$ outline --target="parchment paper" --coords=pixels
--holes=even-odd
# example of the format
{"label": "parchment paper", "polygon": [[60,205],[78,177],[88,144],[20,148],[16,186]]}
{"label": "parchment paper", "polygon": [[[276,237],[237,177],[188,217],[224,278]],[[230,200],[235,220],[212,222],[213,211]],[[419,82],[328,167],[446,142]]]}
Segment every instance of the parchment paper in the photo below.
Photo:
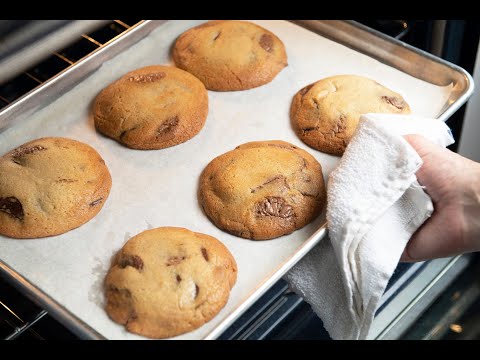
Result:
{"label": "parchment paper", "polygon": [[215,157],[245,142],[260,140],[282,139],[307,150],[322,163],[325,180],[339,159],[310,148],[297,138],[290,125],[289,110],[293,95],[302,87],[324,77],[340,74],[356,74],[369,77],[400,93],[410,105],[414,114],[436,117],[449,95],[451,87],[441,88],[412,77],[291,23],[286,21],[254,21],[279,36],[286,46],[289,65],[270,83],[252,90],[233,92],[209,92],[209,114],[205,126],[199,134],[187,142],[167,149],[150,151],[131,150],[97,133],[94,128],[91,113],[92,101],[101,89],[130,70],[152,64],[172,64],[170,49],[176,37],[187,29],[204,21],[177,21],[166,22],[126,51],[105,63],[84,81],[30,118],[0,134],[0,155],[34,138],[46,136],[65,136],[88,143],[101,154],[112,174],[113,183],[110,195],[100,213],[93,219],[79,228],[62,235],[43,239],[17,240],[0,236],[0,259],[108,339],[145,339],[131,333],[109,319],[103,307],[104,303],[102,283],[112,257],[130,237],[146,229],[163,226],[177,226],[212,235],[222,241],[234,255],[238,265],[238,279],[226,306],[213,320],[194,331],[177,337],[181,339],[200,339],[206,337],[228,315],[249,298],[260,284],[278,270],[319,227],[325,220],[323,215],[309,225],[287,236],[267,241],[254,242],[230,235],[216,228],[203,213],[197,201],[197,182],[202,169]]}

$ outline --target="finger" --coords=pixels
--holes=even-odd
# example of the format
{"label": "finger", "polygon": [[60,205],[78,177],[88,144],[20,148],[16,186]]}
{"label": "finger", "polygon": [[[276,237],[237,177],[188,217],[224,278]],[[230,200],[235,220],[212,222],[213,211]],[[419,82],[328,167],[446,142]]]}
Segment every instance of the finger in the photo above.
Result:
{"label": "finger", "polygon": [[407,247],[408,247],[408,244],[406,248],[405,248],[400,258],[400,262],[414,262],[416,261],[412,259],[408,253]]}
{"label": "finger", "polygon": [[404,135],[405,140],[412,146],[419,155],[422,159],[433,151],[438,150],[440,147],[423,136],[422,135],[414,134],[406,134],[408,135]]}
{"label": "finger", "polygon": [[[460,221],[456,221],[455,218],[448,209],[442,209],[439,211],[434,212],[433,216],[426,221],[413,235],[406,247],[401,257],[401,261],[413,262],[450,256],[463,252],[468,249],[462,238],[462,225]],[[448,228],[444,227],[448,222]]]}

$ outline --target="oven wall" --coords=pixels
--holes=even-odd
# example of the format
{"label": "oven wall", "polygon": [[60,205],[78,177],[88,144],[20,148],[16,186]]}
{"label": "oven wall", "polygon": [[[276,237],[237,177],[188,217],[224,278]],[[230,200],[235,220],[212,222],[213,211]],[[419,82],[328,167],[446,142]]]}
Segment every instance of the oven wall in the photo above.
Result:
{"label": "oven wall", "polygon": [[460,140],[458,147],[458,153],[480,163],[480,86],[480,41],[477,52],[475,65],[473,73],[473,77],[476,88],[466,107],[466,110]]}

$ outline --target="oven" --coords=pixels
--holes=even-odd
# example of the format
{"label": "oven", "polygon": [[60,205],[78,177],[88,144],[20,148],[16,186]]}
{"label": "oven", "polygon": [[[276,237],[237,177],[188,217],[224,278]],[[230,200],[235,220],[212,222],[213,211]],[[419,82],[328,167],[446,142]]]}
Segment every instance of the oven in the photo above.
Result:
{"label": "oven", "polygon": [[[477,254],[467,254],[460,256],[412,264],[400,263],[391,278],[375,318],[370,335],[370,339],[445,339],[480,338],[480,263]],[[33,91],[41,84],[68,68],[87,55],[142,21],[137,18],[110,21],[9,21],[0,23],[0,34],[5,40],[0,48],[0,110]],[[219,336],[220,340],[243,339],[247,340],[300,339],[330,339],[320,320],[304,300],[288,288],[288,284],[283,279],[275,283],[231,325]],[[454,20],[357,20],[359,23],[459,65],[475,77],[474,70],[479,38],[479,24],[472,21]],[[0,271],[0,339],[10,340],[21,339],[43,340],[56,339],[80,339],[84,336],[73,328],[63,325],[33,297],[14,284],[4,273]],[[463,148],[473,148],[469,144],[462,142],[464,124],[475,116],[466,103],[447,120],[457,141],[450,149],[462,153]]]}

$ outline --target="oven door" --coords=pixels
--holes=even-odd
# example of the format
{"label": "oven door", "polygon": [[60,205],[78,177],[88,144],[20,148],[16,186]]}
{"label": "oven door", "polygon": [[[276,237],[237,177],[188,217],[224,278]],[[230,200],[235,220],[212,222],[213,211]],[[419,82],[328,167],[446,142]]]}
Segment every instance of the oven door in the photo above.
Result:
{"label": "oven door", "polygon": [[[441,339],[445,337],[451,337],[464,327],[463,323],[473,314],[480,316],[480,279],[478,275],[480,270],[480,257],[475,255],[464,255],[418,263],[400,263],[390,280],[374,319],[368,339],[388,340],[403,339]],[[331,340],[320,319],[303,299],[289,290],[288,285],[285,281],[279,281],[219,338],[225,340],[323,340]]]}

